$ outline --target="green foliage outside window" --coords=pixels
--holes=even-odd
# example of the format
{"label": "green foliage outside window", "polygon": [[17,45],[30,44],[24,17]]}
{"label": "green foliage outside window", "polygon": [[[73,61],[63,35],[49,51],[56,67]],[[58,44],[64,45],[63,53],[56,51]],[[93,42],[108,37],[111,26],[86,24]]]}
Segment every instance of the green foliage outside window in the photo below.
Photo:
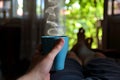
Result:
{"label": "green foliage outside window", "polygon": [[[85,34],[86,38],[88,37],[92,37],[93,39],[92,49],[93,48],[97,48],[96,30],[97,27],[96,24],[97,21],[103,19],[103,6],[104,0],[66,0],[65,6],[66,10],[66,34],[70,39],[69,43],[70,47],[70,48],[75,44],[77,40],[77,36],[76,36],[79,29],[79,28],[83,27],[85,30]],[[102,36],[102,29],[100,29],[99,37],[101,38]]]}

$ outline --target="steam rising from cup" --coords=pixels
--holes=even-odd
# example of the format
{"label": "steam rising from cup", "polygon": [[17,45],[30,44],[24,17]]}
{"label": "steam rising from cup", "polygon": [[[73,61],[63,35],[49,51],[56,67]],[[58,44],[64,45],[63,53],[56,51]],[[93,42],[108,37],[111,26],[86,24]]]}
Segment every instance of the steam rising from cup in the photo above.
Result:
{"label": "steam rising from cup", "polygon": [[45,29],[45,35],[50,36],[61,36],[65,34],[65,30],[64,27],[60,26],[61,25],[59,21],[59,16],[60,12],[59,14],[60,10],[59,12],[60,7],[59,3],[58,5],[59,0],[48,0],[48,5],[49,3],[47,10],[46,8],[45,12],[47,15],[47,17]]}

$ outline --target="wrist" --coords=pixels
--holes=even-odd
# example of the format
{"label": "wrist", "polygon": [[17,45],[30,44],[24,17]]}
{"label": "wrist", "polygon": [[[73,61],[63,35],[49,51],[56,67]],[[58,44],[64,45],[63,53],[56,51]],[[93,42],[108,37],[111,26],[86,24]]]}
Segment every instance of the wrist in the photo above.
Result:
{"label": "wrist", "polygon": [[26,74],[17,79],[18,80],[32,80],[32,76],[30,74]]}
{"label": "wrist", "polygon": [[43,80],[41,76],[41,75],[36,72],[30,72],[17,79],[18,80]]}

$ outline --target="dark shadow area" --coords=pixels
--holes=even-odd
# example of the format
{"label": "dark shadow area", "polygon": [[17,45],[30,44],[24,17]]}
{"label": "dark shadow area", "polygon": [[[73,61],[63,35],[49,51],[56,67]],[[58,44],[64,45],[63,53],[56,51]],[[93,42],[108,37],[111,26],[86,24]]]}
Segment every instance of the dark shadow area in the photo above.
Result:
{"label": "dark shadow area", "polygon": [[2,25],[0,25],[0,53],[1,67],[2,73],[5,79],[6,80],[14,80],[21,75],[25,73],[28,68],[29,64],[29,61],[25,59],[21,60],[20,59],[20,53],[21,37],[21,23],[20,19],[12,19],[9,21],[10,22]]}

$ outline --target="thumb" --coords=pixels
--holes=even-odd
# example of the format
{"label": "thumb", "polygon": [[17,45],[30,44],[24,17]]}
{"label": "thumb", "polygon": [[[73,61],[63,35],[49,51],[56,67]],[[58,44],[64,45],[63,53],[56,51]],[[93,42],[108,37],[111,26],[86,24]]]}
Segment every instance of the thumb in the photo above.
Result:
{"label": "thumb", "polygon": [[62,48],[64,44],[64,39],[60,38],[57,42],[53,49],[51,50],[47,56],[48,58],[49,56],[49,58],[54,60],[54,59],[59,52]]}

